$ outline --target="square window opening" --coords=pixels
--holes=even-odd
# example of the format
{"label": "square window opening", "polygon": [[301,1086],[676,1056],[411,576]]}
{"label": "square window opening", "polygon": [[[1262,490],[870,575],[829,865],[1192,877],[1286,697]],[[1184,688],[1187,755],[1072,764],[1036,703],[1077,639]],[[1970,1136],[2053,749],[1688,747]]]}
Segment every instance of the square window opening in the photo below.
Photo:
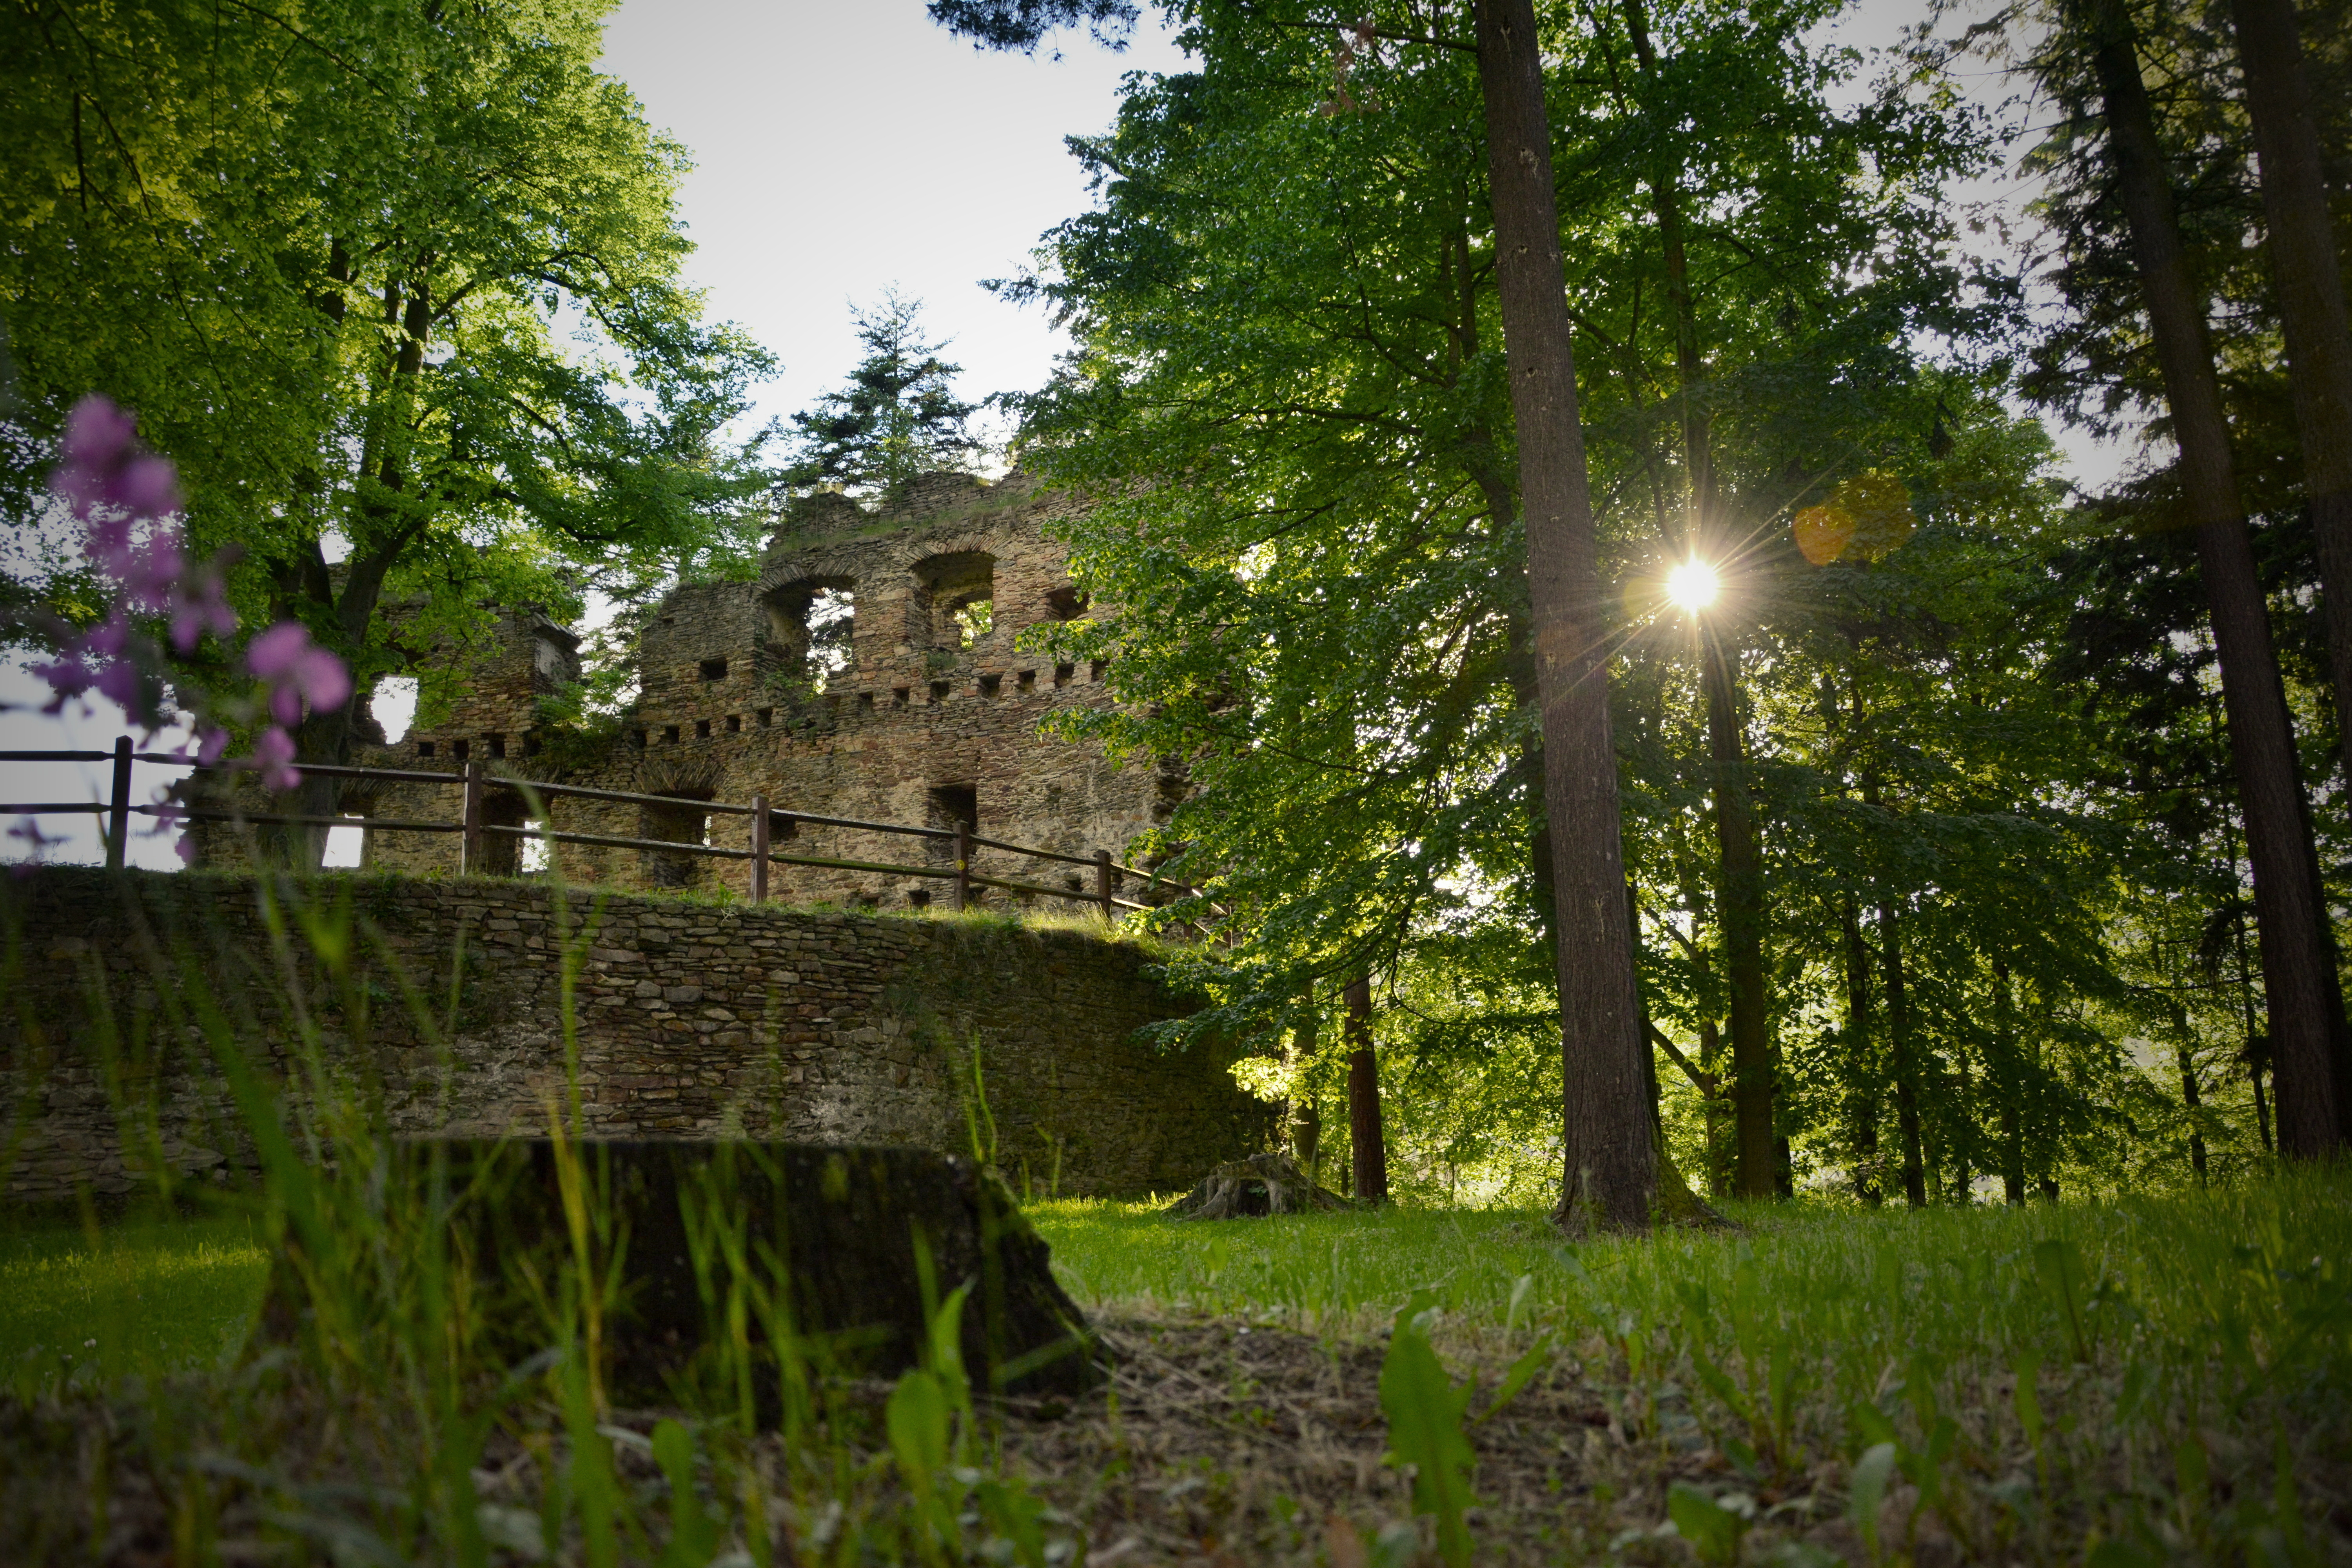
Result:
{"label": "square window opening", "polygon": [[469,741],[460,739],[452,742],[452,755],[454,759],[461,761],[468,760],[470,749]]}
{"label": "square window opening", "polygon": [[1075,666],[1071,664],[1057,664],[1055,668],[1053,681],[1054,686],[1057,689],[1066,687],[1071,683],[1075,674]]}
{"label": "square window opening", "polygon": [[436,742],[429,741],[418,741],[415,746],[415,755],[421,759],[429,759],[436,756]]}
{"label": "square window opening", "polygon": [[696,734],[698,739],[709,739],[712,732],[710,720],[700,720],[696,722]]}
{"label": "square window opening", "polygon": [[719,682],[726,679],[728,673],[728,659],[720,658],[699,660],[698,668],[699,679],[705,682]]}

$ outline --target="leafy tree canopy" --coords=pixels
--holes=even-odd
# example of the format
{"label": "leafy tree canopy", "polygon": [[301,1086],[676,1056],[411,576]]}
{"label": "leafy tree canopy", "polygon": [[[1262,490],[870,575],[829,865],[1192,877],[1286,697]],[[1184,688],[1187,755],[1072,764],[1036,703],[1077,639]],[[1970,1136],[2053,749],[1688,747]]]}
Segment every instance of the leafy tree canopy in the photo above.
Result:
{"label": "leafy tree canopy", "polygon": [[[597,70],[604,5],[592,0],[402,8],[327,0],[280,12],[167,1],[131,8],[40,0],[0,17],[0,47],[19,65],[1,111],[1,291],[23,389],[0,483],[16,515],[33,516],[47,454],[66,409],[85,391],[102,390],[139,414],[143,437],[180,464],[194,544],[243,550],[233,592],[250,607],[300,618],[352,662],[362,689],[433,643],[468,634],[485,600],[570,605],[602,579],[711,569],[752,546],[766,475],[723,435],[770,360],[736,328],[709,323],[679,272],[689,247],[674,206],[685,151],[650,128],[625,88]],[[314,720],[303,740],[316,752],[344,745],[352,710]],[[18,574],[52,594],[68,562],[27,564]]]}

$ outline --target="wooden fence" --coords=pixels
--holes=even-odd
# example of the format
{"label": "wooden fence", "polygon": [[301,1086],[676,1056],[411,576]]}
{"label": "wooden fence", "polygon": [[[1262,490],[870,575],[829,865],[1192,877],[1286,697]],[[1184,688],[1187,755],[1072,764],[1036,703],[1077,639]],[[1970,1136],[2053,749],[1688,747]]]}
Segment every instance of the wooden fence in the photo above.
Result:
{"label": "wooden fence", "polygon": [[[122,868],[131,816],[256,825],[361,828],[379,832],[461,834],[461,874],[479,874],[488,863],[485,849],[492,836],[751,861],[752,901],[767,900],[771,866],[784,865],[950,880],[956,910],[965,909],[975,886],[1093,904],[1107,921],[1153,906],[1118,897],[1120,877],[1194,895],[1198,888],[1115,861],[1107,848],[1083,858],[982,837],[961,823],[951,828],[903,826],[793,811],[775,806],[761,794],[744,805],[599,789],[489,774],[481,761],[469,762],[462,773],[298,763],[304,774],[461,789],[461,816],[452,822],[367,817],[258,814],[190,806],[133,805],[130,795],[134,763],[171,765],[216,773],[173,754],[134,752],[130,737],[122,736],[110,752],[0,751],[0,762],[112,763],[111,791],[107,803],[37,803],[0,805],[0,816],[103,815],[109,868]],[[516,791],[540,803],[562,796],[751,817],[749,849],[719,847],[701,843],[559,831],[547,827],[486,822],[485,801],[493,789]],[[772,844],[777,831],[796,823],[953,842],[951,862],[908,865],[776,852]],[[1092,868],[1091,891],[982,875],[971,868],[975,847]]]}

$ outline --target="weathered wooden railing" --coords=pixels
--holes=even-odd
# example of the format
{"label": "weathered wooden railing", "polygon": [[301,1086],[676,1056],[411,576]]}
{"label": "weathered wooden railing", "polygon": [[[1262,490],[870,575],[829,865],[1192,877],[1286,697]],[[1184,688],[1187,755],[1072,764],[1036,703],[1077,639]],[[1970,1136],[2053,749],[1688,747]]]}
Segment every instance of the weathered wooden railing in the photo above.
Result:
{"label": "weathered wooden railing", "polygon": [[[133,763],[168,765],[219,773],[227,767],[205,767],[172,753],[137,752],[126,735],[110,752],[0,751],[0,762],[112,763],[111,791],[107,802],[0,804],[0,816],[103,815],[108,867],[121,868],[131,815],[261,826],[353,827],[379,832],[457,833],[461,836],[461,872],[478,873],[486,867],[488,840],[494,837],[751,861],[752,901],[767,900],[771,866],[786,865],[948,880],[953,884],[953,908],[964,909],[974,885],[1093,904],[1108,921],[1121,910],[1145,910],[1153,906],[1118,896],[1121,876],[1191,896],[1200,890],[1190,884],[1118,862],[1104,848],[1087,858],[982,837],[963,823],[949,828],[897,825],[795,811],[772,805],[762,794],[739,804],[609,790],[489,774],[481,761],[469,762],[460,773],[303,763],[300,771],[322,776],[462,789],[461,816],[456,821],[420,821],[359,816],[250,813],[198,806],[133,805],[131,795]],[[749,848],[738,849],[685,840],[651,839],[488,822],[485,803],[493,789],[519,792],[540,802],[566,797],[750,817]],[[908,865],[778,852],[772,845],[776,828],[794,823],[953,842],[951,862]],[[971,868],[974,847],[1092,868],[1094,887],[1087,891],[982,874]]]}

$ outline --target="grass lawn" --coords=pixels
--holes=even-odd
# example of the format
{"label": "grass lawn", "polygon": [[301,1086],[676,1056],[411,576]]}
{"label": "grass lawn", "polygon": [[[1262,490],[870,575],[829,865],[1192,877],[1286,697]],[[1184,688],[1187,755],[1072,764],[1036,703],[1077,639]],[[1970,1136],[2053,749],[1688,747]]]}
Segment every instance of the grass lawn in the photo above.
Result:
{"label": "grass lawn", "polygon": [[[1395,1413],[1381,1397],[1386,1333],[1407,1306],[1462,1391],[1475,1466],[1469,1530],[1492,1562],[1777,1563],[2087,1560],[2102,1568],[2172,1560],[2352,1563],[2352,1173],[2333,1173],[2105,1205],[1858,1212],[1797,1204],[1740,1209],[1740,1231],[1564,1246],[1536,1214],[1409,1210],[1175,1224],[1147,1205],[1065,1199],[1030,1209],[1072,1294],[1108,1328],[1121,1364],[1108,1405],[999,1431],[992,1462],[1031,1478],[1067,1536],[1060,1562],[1216,1560],[1402,1564],[1436,1539],[1390,1451]],[[249,1220],[216,1219],[0,1233],[0,1359],[24,1407],[125,1398],[122,1377],[179,1373],[183,1393],[234,1382],[224,1363],[251,1316],[266,1261]],[[867,1496],[891,1449],[870,1431],[839,1483]],[[1516,1363],[1528,1373],[1507,1404],[1495,1398]]]}

